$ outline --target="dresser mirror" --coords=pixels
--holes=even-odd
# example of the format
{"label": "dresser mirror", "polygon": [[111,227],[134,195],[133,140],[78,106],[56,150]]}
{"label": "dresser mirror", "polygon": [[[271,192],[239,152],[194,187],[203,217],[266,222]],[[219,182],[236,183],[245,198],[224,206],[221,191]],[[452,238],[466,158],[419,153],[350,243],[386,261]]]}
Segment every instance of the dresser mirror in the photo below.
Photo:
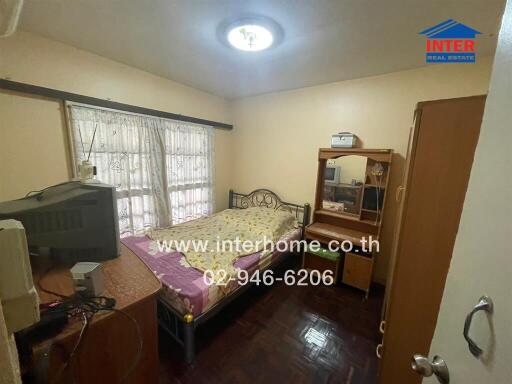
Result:
{"label": "dresser mirror", "polygon": [[327,160],[324,171],[323,190],[322,209],[350,215],[360,215],[362,193],[365,180],[367,161],[367,157],[358,155],[348,155]]}
{"label": "dresser mirror", "polygon": [[390,156],[388,150],[350,150],[322,149],[320,152],[316,207],[331,216],[336,215],[350,219],[360,221],[377,226],[382,219],[382,213],[385,200],[386,188],[388,181],[390,162]]}

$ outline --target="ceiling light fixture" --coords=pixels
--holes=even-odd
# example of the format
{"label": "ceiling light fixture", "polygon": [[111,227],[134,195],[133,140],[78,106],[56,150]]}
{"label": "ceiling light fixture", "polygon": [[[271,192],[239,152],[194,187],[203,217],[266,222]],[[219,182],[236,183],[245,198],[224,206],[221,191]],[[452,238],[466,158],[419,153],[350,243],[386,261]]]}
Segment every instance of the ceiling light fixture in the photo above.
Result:
{"label": "ceiling light fixture", "polygon": [[228,32],[227,37],[228,41],[234,48],[246,51],[260,51],[269,48],[272,44],[274,39],[272,34],[269,30],[262,26],[254,24],[247,24],[234,27]]}
{"label": "ceiling light fixture", "polygon": [[272,20],[261,16],[241,19],[234,22],[224,24],[222,39],[232,47],[242,51],[253,52],[261,51],[269,48],[275,45],[282,36],[280,27]]}

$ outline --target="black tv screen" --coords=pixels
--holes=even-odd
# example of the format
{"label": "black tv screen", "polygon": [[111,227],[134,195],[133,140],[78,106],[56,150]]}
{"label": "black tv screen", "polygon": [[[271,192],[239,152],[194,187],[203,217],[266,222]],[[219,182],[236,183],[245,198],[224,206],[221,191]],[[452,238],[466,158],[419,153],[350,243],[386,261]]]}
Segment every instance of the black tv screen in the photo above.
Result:
{"label": "black tv screen", "polygon": [[335,168],[333,168],[327,167],[325,170],[324,179],[327,180],[334,180],[335,174]]}

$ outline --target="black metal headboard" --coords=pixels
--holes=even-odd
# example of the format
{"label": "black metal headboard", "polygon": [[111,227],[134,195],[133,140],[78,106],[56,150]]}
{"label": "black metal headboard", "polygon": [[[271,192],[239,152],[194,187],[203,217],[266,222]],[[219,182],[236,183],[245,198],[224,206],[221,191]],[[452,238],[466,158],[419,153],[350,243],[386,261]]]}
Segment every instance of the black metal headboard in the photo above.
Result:
{"label": "black metal headboard", "polygon": [[257,189],[247,194],[239,193],[232,190],[229,191],[229,209],[245,209],[251,207],[262,207],[271,208],[277,210],[286,210],[295,215],[302,229],[302,233],[304,234],[305,227],[310,223],[310,206],[308,203],[301,205],[285,202],[275,193],[267,189]]}

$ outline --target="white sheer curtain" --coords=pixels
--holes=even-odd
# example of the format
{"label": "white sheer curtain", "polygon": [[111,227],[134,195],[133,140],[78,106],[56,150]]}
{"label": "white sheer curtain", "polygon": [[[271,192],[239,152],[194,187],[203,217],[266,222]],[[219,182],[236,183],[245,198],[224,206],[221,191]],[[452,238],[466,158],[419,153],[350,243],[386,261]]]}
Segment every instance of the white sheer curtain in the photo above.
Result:
{"label": "white sheer curtain", "polygon": [[117,189],[120,232],[125,235],[139,232],[150,227],[159,228],[211,214],[213,210],[213,128],[154,117],[74,105],[69,105],[71,128],[76,164],[87,158],[92,141],[90,160],[97,168],[97,179],[105,183],[114,185]]}

